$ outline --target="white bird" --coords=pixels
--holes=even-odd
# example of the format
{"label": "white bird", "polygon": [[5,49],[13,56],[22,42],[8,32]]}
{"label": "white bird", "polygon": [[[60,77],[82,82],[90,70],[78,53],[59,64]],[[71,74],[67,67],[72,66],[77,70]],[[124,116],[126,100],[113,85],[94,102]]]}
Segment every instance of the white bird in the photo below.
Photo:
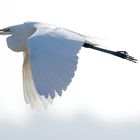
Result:
{"label": "white bird", "polygon": [[57,27],[52,25],[36,22],[27,22],[25,23],[8,27],[0,30],[0,35],[10,35],[7,39],[7,44],[10,49],[17,52],[24,52],[23,75],[23,81],[24,97],[26,102],[31,104],[32,108],[38,108],[43,107],[47,108],[47,105],[50,104],[57,94],[61,96],[62,95],[62,91],[66,90],[72,79],[77,68],[78,58],[77,54],[82,47],[94,49],[100,51],[111,54],[136,63],[137,60],[133,57],[129,56],[127,52],[123,51],[114,51],[103,49],[98,47],[93,43],[88,41],[88,40],[85,36],[66,29]]}

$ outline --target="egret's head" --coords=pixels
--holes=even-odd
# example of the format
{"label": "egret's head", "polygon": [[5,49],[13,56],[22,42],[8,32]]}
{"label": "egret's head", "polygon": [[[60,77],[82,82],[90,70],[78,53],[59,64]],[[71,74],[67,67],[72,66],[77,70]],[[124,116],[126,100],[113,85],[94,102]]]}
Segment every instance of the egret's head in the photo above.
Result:
{"label": "egret's head", "polygon": [[8,27],[3,29],[0,29],[0,35],[10,35],[7,39],[6,38],[7,42],[8,47],[14,51],[21,51],[25,50],[27,41],[28,38],[36,31],[37,27],[37,23],[35,22],[27,22],[25,23],[13,26]]}
{"label": "egret's head", "polygon": [[5,29],[0,29],[0,35],[6,35],[10,34],[11,31],[10,28],[3,28]]}
{"label": "egret's head", "polygon": [[25,23],[13,26],[8,27],[3,29],[0,29],[0,35],[18,35],[16,34],[20,35],[18,34],[22,35],[20,34],[25,35],[29,35],[33,34],[36,30],[35,24],[36,25],[38,23],[35,22],[27,22]]}

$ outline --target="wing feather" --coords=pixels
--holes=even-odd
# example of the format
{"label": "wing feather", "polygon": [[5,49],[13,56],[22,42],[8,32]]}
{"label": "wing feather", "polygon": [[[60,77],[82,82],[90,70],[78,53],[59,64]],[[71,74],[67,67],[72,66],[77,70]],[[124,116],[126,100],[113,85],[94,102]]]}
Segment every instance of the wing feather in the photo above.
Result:
{"label": "wing feather", "polygon": [[47,108],[48,104],[51,104],[52,102],[52,101],[49,97],[46,101],[44,96],[40,96],[37,92],[32,78],[32,73],[30,67],[29,58],[29,54],[27,50],[24,52],[24,56],[23,71],[23,81],[24,97],[27,104],[30,103],[32,108],[36,108],[38,109],[43,108],[41,107]]}
{"label": "wing feather", "polygon": [[[71,81],[74,76],[76,69],[77,69],[78,57],[77,55],[82,46],[84,41],[83,37],[73,32],[63,29],[51,30],[51,32],[47,32],[47,31],[42,33],[38,28],[37,30],[28,40],[27,45],[28,43],[28,48],[26,52],[25,51],[25,56],[23,68],[23,79],[25,98],[26,102],[31,104],[34,107],[42,105],[42,101],[46,108],[45,98],[47,98],[47,103],[50,103],[51,101],[56,95],[57,94],[61,96],[64,89],[65,90],[66,90]],[[37,102],[40,105],[36,105]]]}

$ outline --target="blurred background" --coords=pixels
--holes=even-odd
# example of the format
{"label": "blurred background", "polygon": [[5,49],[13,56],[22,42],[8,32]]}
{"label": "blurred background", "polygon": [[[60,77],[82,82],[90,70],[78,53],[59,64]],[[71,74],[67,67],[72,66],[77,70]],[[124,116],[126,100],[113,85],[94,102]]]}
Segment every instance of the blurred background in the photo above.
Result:
{"label": "blurred background", "polygon": [[[30,105],[26,105],[23,97],[22,80],[22,69],[23,57],[22,53],[17,53],[10,50],[8,48],[5,40],[7,36],[0,36],[0,90],[0,139],[9,140],[32,140],[54,140],[58,139],[65,140],[75,140],[79,139],[84,140],[113,140],[140,140],[140,93],[140,66],[139,61],[137,64],[109,55],[94,50],[82,48],[79,54],[79,62],[77,70],[71,84],[61,97],[57,97],[52,105],[47,110],[37,111],[31,109]],[[13,0],[11,1],[6,0],[1,1],[0,16],[0,28],[1,28],[29,21],[36,21],[43,22],[67,28],[79,33],[89,36],[96,43],[100,44],[102,47],[113,50],[125,50],[131,55],[140,60],[140,43],[139,39],[140,33],[140,17],[139,19],[140,7],[139,0],[68,0],[70,1],[62,0]]]}

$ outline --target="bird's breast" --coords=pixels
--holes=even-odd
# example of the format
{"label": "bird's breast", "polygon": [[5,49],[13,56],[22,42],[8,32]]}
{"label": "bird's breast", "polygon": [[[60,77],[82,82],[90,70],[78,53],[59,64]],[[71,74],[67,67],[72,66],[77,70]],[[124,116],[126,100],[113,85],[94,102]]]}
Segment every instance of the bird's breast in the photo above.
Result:
{"label": "bird's breast", "polygon": [[22,37],[18,36],[9,36],[7,39],[7,44],[10,49],[16,52],[20,52],[25,50],[27,45],[26,42],[26,40],[23,40]]}

